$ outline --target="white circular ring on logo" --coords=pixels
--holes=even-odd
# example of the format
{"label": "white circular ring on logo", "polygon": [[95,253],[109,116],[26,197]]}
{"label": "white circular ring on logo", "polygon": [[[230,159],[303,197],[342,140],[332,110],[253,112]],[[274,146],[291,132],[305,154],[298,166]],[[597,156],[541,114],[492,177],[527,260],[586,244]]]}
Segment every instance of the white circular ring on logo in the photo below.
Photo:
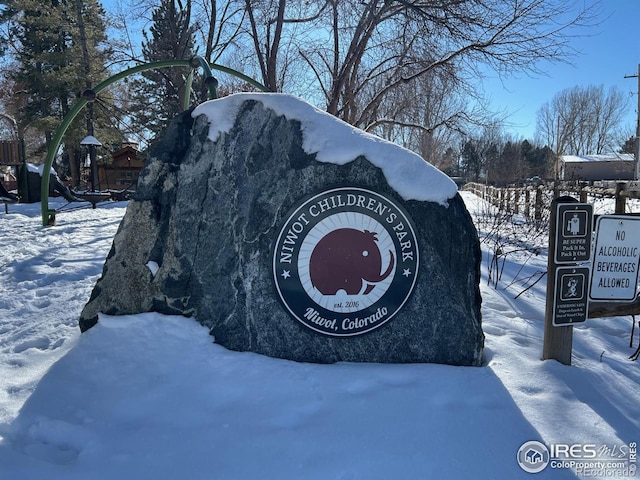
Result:
{"label": "white circular ring on logo", "polygon": [[528,473],[538,473],[545,469],[549,463],[550,457],[549,451],[545,445],[538,441],[527,441],[519,449],[517,455],[517,461],[522,470]]}
{"label": "white circular ring on logo", "polygon": [[[374,304],[386,293],[394,278],[396,266],[395,259],[395,246],[388,232],[378,221],[371,217],[357,212],[341,212],[323,219],[310,230],[301,245],[298,258],[298,269],[302,286],[311,299],[319,305],[333,312],[350,313],[364,309]],[[376,243],[382,259],[381,265],[386,266],[393,261],[394,265],[390,274],[383,280],[376,283],[374,288],[365,296],[364,292],[369,284],[363,280],[360,292],[356,295],[347,295],[342,289],[334,295],[324,295],[312,284],[309,267],[309,262],[314,248],[323,237],[339,228],[354,228],[360,231],[368,231],[376,234],[377,239]],[[366,257],[371,253],[366,250],[362,252],[362,256]]]}

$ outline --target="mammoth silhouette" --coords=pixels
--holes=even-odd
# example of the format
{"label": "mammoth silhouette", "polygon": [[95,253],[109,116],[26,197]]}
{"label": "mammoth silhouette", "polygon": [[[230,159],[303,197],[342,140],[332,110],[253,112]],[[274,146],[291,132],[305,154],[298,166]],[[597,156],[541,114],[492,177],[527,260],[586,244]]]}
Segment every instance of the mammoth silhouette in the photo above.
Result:
{"label": "mammoth silhouette", "polygon": [[393,253],[389,250],[390,262],[385,271],[381,273],[382,261],[380,251],[378,247],[376,233],[367,230],[363,231],[350,228],[341,228],[332,231],[326,235],[316,244],[311,255],[309,265],[309,272],[312,285],[324,295],[335,295],[339,290],[343,290],[349,295],[355,295],[360,293],[364,280],[368,283],[364,294],[370,293],[378,282],[385,280],[393,270],[395,261]]}

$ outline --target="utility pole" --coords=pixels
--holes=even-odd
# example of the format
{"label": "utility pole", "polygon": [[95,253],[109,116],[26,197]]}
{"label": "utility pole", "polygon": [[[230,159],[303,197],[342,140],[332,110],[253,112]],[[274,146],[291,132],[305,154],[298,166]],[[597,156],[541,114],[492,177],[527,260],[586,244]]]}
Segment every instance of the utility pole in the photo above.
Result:
{"label": "utility pole", "polygon": [[640,161],[639,163],[640,155],[640,64],[638,64],[638,70],[637,74],[633,75],[625,75],[624,79],[625,78],[638,78],[637,105],[637,118],[636,133],[634,145],[635,162],[634,175],[634,180],[640,180]]}

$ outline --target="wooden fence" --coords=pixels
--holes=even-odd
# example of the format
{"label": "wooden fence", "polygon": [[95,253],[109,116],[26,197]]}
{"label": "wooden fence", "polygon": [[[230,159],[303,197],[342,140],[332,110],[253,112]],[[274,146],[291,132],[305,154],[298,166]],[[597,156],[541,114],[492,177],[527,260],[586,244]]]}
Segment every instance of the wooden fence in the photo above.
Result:
{"label": "wooden fence", "polygon": [[[635,181],[627,182],[611,182],[607,184],[596,185],[561,182],[553,182],[536,185],[497,187],[476,183],[466,183],[462,190],[471,191],[505,213],[521,214],[534,221],[538,224],[543,220],[548,220],[551,202],[554,198],[564,195],[569,195],[578,198],[580,202],[587,203],[595,198],[615,198],[615,214],[621,214],[626,213],[627,199],[633,198],[640,199],[640,182]],[[640,315],[640,294],[631,303],[609,302],[589,302],[588,318],[630,315]],[[640,346],[635,355],[640,357]]]}
{"label": "wooden fence", "polygon": [[571,182],[550,182],[532,185],[497,187],[476,183],[468,183],[464,185],[463,190],[470,191],[474,193],[502,211],[514,214],[521,214],[538,222],[542,219],[549,210],[551,202],[554,198],[564,195],[570,195],[578,198],[580,202],[585,203],[594,198],[615,198],[615,214],[625,213],[627,198],[640,198],[640,182],[636,181],[626,182],[603,182],[599,185]]}

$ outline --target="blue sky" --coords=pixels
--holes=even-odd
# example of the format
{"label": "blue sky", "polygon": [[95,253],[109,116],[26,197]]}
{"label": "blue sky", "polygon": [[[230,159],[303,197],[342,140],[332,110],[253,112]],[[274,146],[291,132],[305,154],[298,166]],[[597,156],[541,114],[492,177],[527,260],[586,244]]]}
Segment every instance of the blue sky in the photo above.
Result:
{"label": "blue sky", "polygon": [[[600,24],[590,29],[581,29],[578,33],[582,36],[572,39],[572,46],[582,54],[571,58],[571,64],[560,62],[541,62],[536,66],[546,74],[533,77],[522,74],[515,78],[500,79],[495,75],[489,75],[482,81],[482,88],[489,100],[490,107],[501,116],[506,115],[505,132],[520,138],[534,139],[537,111],[544,103],[550,101],[559,91],[577,86],[602,85],[607,89],[614,86],[628,94],[629,105],[624,128],[631,135],[635,133],[637,105],[638,82],[636,78],[623,78],[627,75],[637,75],[640,61],[640,0],[601,0]],[[114,11],[117,0],[103,0],[103,4],[107,10]],[[579,0],[576,3],[579,8],[583,4]],[[598,0],[584,0],[588,4]]]}
{"label": "blue sky", "polygon": [[535,133],[536,113],[541,106],[552,99],[554,95],[562,90],[577,86],[602,85],[607,89],[614,86],[628,94],[629,106],[626,118],[631,135],[635,132],[637,106],[638,78],[624,78],[624,76],[637,74],[640,61],[640,0],[603,0],[600,25],[582,33],[589,35],[572,40],[572,46],[582,53],[571,59],[572,65],[564,63],[542,63],[538,65],[547,75],[531,78],[523,75],[515,79],[501,80],[497,78],[485,79],[483,85],[492,107],[500,111],[506,111],[509,115],[505,131],[518,137],[533,138]]}

